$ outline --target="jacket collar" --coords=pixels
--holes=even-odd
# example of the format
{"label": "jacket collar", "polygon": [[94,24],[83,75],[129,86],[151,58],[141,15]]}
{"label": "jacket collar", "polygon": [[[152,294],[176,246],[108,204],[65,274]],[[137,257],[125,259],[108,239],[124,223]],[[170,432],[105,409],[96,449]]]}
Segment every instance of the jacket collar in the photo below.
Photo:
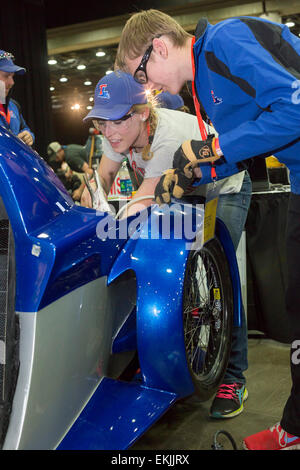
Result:
{"label": "jacket collar", "polygon": [[195,34],[196,41],[204,36],[205,32],[206,32],[208,25],[208,20],[205,18],[201,18],[198,23],[196,27]]}

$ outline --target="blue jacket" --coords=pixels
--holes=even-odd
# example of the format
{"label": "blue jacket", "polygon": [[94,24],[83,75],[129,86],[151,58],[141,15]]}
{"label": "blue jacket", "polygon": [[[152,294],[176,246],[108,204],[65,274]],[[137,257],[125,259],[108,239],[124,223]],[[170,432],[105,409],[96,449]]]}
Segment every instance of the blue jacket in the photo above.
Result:
{"label": "blue jacket", "polygon": [[6,121],[5,117],[0,114],[0,124],[4,127],[11,130],[14,135],[18,135],[22,131],[26,130],[33,136],[33,141],[35,140],[35,136],[26,123],[22,115],[20,106],[14,99],[9,99],[8,104],[8,109],[10,113],[10,124]]}
{"label": "blue jacket", "polygon": [[[300,39],[291,33],[288,27],[264,19],[249,17],[227,19],[212,27],[206,20],[199,21],[196,32],[196,41],[193,49],[195,61],[195,87],[200,104],[205,110],[219,135],[219,142],[226,162],[217,166],[217,174],[219,178],[233,174],[243,168],[239,163],[255,156],[267,157],[273,154],[290,169],[291,190],[300,195]],[[202,165],[203,175],[201,184],[211,181],[209,165]]]}

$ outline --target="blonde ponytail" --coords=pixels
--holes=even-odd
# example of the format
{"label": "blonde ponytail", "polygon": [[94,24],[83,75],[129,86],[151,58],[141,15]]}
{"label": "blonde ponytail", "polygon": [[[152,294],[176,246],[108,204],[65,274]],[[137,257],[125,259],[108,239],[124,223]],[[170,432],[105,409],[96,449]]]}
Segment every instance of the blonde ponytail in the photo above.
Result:
{"label": "blonde ponytail", "polygon": [[149,122],[149,141],[147,145],[143,148],[142,153],[142,158],[144,161],[148,161],[152,159],[153,155],[153,152],[151,152],[151,146],[157,126],[158,118],[158,116],[153,105],[149,102],[148,103],[135,105],[132,107],[132,111],[134,111],[138,114],[142,114],[145,110],[145,108],[149,108],[149,115],[147,121],[147,126]]}

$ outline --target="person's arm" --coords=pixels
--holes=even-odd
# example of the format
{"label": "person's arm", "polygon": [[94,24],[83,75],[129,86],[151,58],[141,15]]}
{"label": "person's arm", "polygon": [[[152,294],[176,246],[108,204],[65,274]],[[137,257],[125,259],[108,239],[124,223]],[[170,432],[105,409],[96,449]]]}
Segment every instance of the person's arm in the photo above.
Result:
{"label": "person's arm", "polygon": [[33,134],[28,130],[23,130],[16,136],[19,138],[26,144],[30,146],[32,146],[34,142]]}
{"label": "person's arm", "polygon": [[192,185],[195,186],[206,184],[232,175],[247,168],[249,161],[236,164],[227,163],[223,157],[220,157],[215,153],[214,136],[210,136],[206,141],[199,141],[193,140],[184,142],[179,149],[175,152],[173,160],[173,168],[165,171],[158,183],[155,190],[155,199],[158,204],[169,203],[172,195],[176,198],[181,198],[186,190]]}
{"label": "person's arm", "polygon": [[19,138],[25,143],[30,146],[32,146],[34,142],[35,138],[34,134],[29,127],[26,122],[22,114],[21,107],[19,103],[15,100],[11,99],[12,103],[13,102],[17,108],[19,115],[20,128],[18,133],[17,136]]}
{"label": "person's arm", "polygon": [[84,190],[85,188],[85,184],[86,183],[82,182],[79,187],[72,192],[72,196],[73,200],[78,201],[80,201]]}
{"label": "person's arm", "polygon": [[267,22],[246,19],[245,21],[236,20],[230,27],[223,26],[214,38],[212,52],[215,61],[219,61],[220,66],[225,67],[232,80],[245,89],[245,100],[249,96],[261,111],[257,118],[251,119],[243,116],[243,106],[240,106],[241,124],[224,133],[220,133],[219,140],[220,148],[227,162],[234,163],[256,156],[268,156],[299,139],[300,117],[300,108],[299,101],[296,97],[297,87],[299,90],[300,58],[300,45],[299,38],[294,38],[287,27],[282,30],[280,26],[275,26]]}
{"label": "person's arm", "polygon": [[[131,201],[137,200],[137,202],[129,206],[127,210],[124,211],[122,218],[127,217],[143,210],[154,202],[153,200],[156,186],[160,180],[160,177],[155,177],[151,178],[147,178],[143,180],[143,182],[135,194],[132,198]],[[138,198],[144,197],[149,195],[149,198],[138,201]]]}
{"label": "person's arm", "polygon": [[[300,73],[300,45],[299,38],[295,38],[285,26],[283,31],[279,25],[248,18],[243,21],[238,18],[229,23],[222,23],[210,44],[211,50],[206,56],[207,63],[210,69],[234,83],[245,92],[245,107],[232,96],[232,112],[239,105],[240,120],[241,124],[236,126],[228,126],[229,130],[220,134],[216,140],[210,136],[204,141],[191,140],[192,151],[182,145],[174,154],[173,168],[163,175],[156,189],[156,199],[159,204],[170,201],[171,195],[180,198],[189,184],[205,184],[217,179],[222,179],[246,168],[252,157],[266,157],[277,152],[299,140],[300,116],[300,105],[296,92],[300,85],[298,78]],[[247,103],[252,99],[254,108],[252,120]],[[230,105],[224,103],[228,112],[227,120],[230,124]],[[207,156],[212,160],[208,163]],[[192,180],[196,176],[198,181]]]}
{"label": "person's arm", "polygon": [[85,162],[83,163],[81,168],[82,172],[86,173],[91,176],[93,173],[93,169],[89,167],[88,163]]}
{"label": "person's arm", "polygon": [[[101,183],[105,192],[108,196],[108,194],[117,174],[118,171],[121,165],[121,162],[117,162],[110,159],[103,154],[98,168],[97,170],[100,178]],[[92,207],[92,203],[90,195],[88,189],[85,187],[81,197],[81,205],[87,207]]]}
{"label": "person's arm", "polygon": [[[87,156],[86,152],[85,147],[77,145],[66,146],[65,154],[65,158],[67,163],[72,170],[79,173],[85,173],[90,176],[93,174],[93,170],[89,166],[87,160]],[[70,147],[70,150],[67,148]]]}

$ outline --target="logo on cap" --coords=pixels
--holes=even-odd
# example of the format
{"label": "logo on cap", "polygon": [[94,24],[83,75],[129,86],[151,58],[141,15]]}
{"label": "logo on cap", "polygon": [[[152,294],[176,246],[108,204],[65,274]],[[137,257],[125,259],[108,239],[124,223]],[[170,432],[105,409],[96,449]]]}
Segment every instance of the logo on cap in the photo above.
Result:
{"label": "logo on cap", "polygon": [[110,95],[107,89],[107,84],[100,84],[99,89],[100,89],[99,92],[99,96],[102,98],[109,99],[110,97]]}

